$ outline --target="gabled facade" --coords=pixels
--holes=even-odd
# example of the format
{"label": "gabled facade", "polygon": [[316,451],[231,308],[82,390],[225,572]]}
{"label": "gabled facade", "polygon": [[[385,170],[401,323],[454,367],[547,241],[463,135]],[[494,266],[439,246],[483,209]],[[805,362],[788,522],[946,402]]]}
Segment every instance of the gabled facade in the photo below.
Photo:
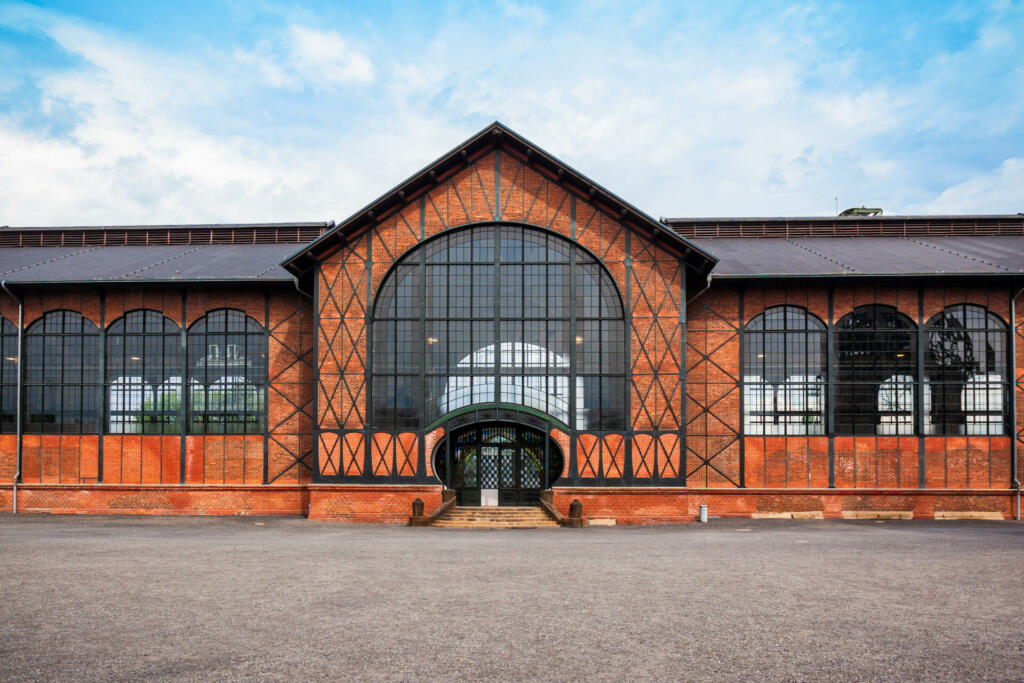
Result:
{"label": "gabled facade", "polygon": [[797,219],[658,219],[647,215],[496,122],[340,224],[0,230],[4,366],[0,466],[0,504],[11,507],[16,485],[21,510],[236,514],[267,512],[354,521],[407,521],[415,498],[434,510],[449,488],[463,505],[534,505],[543,495],[563,514],[579,499],[585,517],[629,523],[688,521],[702,504],[721,515],[1017,515],[1018,443],[1024,443],[1016,404],[1024,399],[1024,329],[1016,309],[1024,276],[1024,216]]}

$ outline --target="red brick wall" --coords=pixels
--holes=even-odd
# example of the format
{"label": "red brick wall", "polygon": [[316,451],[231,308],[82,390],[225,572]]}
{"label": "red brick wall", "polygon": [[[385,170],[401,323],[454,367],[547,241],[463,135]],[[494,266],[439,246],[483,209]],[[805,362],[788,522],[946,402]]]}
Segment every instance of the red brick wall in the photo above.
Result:
{"label": "red brick wall", "polygon": [[360,522],[402,524],[407,523],[412,513],[412,504],[418,498],[424,502],[424,511],[429,514],[441,504],[442,486],[389,486],[383,485],[351,486],[311,485],[309,489],[309,519],[316,521]]}
{"label": "red brick wall", "polygon": [[580,500],[584,520],[613,519],[618,524],[658,524],[696,521],[701,504],[707,505],[709,516],[720,517],[784,516],[795,517],[841,518],[900,512],[916,518],[933,518],[952,513],[987,513],[1007,519],[1015,515],[1015,496],[1007,491],[974,491],[865,489],[808,489],[797,491],[781,491],[777,489],[747,489],[639,488],[555,487],[553,491],[553,504],[563,515],[568,515],[571,501]]}
{"label": "red brick wall", "polygon": [[[92,514],[215,515],[305,515],[309,508],[309,490],[304,486],[256,486],[250,487],[217,485],[195,486],[128,485],[103,483],[99,485],[91,484],[67,485],[41,484],[26,484],[18,486],[18,513]],[[0,511],[10,511],[12,507],[12,488],[7,485],[0,488]]]}

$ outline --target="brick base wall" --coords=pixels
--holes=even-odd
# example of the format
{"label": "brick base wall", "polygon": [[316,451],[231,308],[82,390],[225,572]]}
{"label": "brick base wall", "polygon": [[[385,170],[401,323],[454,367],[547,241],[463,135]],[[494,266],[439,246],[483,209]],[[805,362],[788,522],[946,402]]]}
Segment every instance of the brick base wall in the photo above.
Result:
{"label": "brick base wall", "polygon": [[[372,485],[244,486],[51,485],[26,483],[18,487],[18,513],[184,515],[303,515],[314,521],[407,524],[414,499],[421,498],[427,515],[441,504],[442,486]],[[580,499],[586,519],[614,519],[619,524],[665,524],[694,522],[701,504],[708,504],[709,515],[721,517],[796,516],[839,518],[880,513],[929,518],[971,513],[986,514],[1011,519],[1016,515],[1016,493],[1012,490],[811,489],[798,491],[787,489],[581,488],[554,487],[554,505],[567,516],[572,499]],[[0,486],[0,513],[12,511],[12,486]]]}
{"label": "brick base wall", "polygon": [[[71,485],[21,484],[17,491],[18,513],[182,515],[306,515],[309,503],[309,492],[306,486],[275,486],[271,487],[219,486]],[[11,512],[13,503],[12,487],[7,485],[0,488],[0,511]]]}
{"label": "brick base wall", "polygon": [[941,518],[946,513],[971,513],[997,515],[1009,520],[1016,515],[1016,492],[1011,490],[995,490],[817,489],[796,491],[784,489],[757,489],[729,490],[654,488],[553,488],[555,507],[568,516],[570,503],[575,499],[580,500],[584,519],[614,519],[619,524],[653,524],[695,522],[701,504],[707,504],[709,516],[732,517],[782,516],[789,515],[828,518],[854,517],[873,513],[908,513],[915,518]]}
{"label": "brick base wall", "polygon": [[429,514],[441,504],[442,486],[340,485],[310,485],[309,519],[316,521],[331,521],[368,523],[407,524],[412,512],[412,503],[417,498],[423,500],[425,513]]}

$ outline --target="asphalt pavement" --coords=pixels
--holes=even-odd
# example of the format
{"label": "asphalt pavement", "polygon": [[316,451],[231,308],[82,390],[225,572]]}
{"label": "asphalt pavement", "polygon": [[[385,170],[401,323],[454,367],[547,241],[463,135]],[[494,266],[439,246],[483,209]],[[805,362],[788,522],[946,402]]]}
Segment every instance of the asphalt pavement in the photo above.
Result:
{"label": "asphalt pavement", "polygon": [[523,680],[1024,680],[1024,525],[1015,522],[915,521],[714,520],[705,525],[481,531],[315,523],[295,518],[136,517],[0,515],[0,680]]}

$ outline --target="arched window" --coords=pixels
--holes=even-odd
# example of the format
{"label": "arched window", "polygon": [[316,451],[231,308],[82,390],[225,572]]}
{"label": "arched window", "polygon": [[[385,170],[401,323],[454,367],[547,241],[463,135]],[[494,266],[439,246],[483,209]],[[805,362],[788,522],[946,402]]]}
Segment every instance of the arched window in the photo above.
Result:
{"label": "arched window", "polygon": [[268,376],[266,335],[263,326],[240,310],[220,309],[211,312],[191,325],[188,333],[189,401],[188,432],[195,434],[245,434],[260,433],[265,430],[265,390]]}
{"label": "arched window", "polygon": [[100,433],[100,419],[99,331],[96,325],[77,312],[61,310],[49,312],[29,326],[25,333],[25,360],[26,364],[25,385],[25,427],[29,432],[74,434]]}
{"label": "arched window", "polygon": [[9,433],[16,431],[17,416],[18,332],[16,325],[6,318],[0,317],[0,432]]}
{"label": "arched window", "polygon": [[958,304],[947,307],[929,320],[926,326],[927,345],[925,359],[925,370],[929,385],[930,407],[925,421],[926,433],[941,435],[1004,435],[1008,424],[1008,327],[1000,318],[982,306],[971,304]]}
{"label": "arched window", "polygon": [[520,226],[492,225],[447,232],[403,256],[382,284],[375,303],[372,339],[372,423],[379,429],[417,428],[448,413],[474,405],[503,403],[522,406],[581,429],[620,429],[624,427],[625,363],[624,319],[618,291],[606,270],[588,253],[560,236]]}
{"label": "arched window", "polygon": [[172,434],[180,431],[179,414],[182,386],[182,344],[180,326],[157,311],[137,310],[126,314],[108,327],[106,338],[107,433],[139,433]]}
{"label": "arched window", "polygon": [[835,432],[842,435],[896,435],[913,434],[916,414],[917,368],[916,364],[917,338],[916,326],[910,318],[888,305],[872,304],[855,307],[854,311],[842,317],[835,326],[835,338],[837,354],[837,370],[835,386]]}
{"label": "arched window", "polygon": [[744,430],[747,435],[786,435],[823,434],[825,429],[826,329],[820,320],[802,308],[791,306],[775,306],[754,317],[745,327],[743,368],[744,382]]}

